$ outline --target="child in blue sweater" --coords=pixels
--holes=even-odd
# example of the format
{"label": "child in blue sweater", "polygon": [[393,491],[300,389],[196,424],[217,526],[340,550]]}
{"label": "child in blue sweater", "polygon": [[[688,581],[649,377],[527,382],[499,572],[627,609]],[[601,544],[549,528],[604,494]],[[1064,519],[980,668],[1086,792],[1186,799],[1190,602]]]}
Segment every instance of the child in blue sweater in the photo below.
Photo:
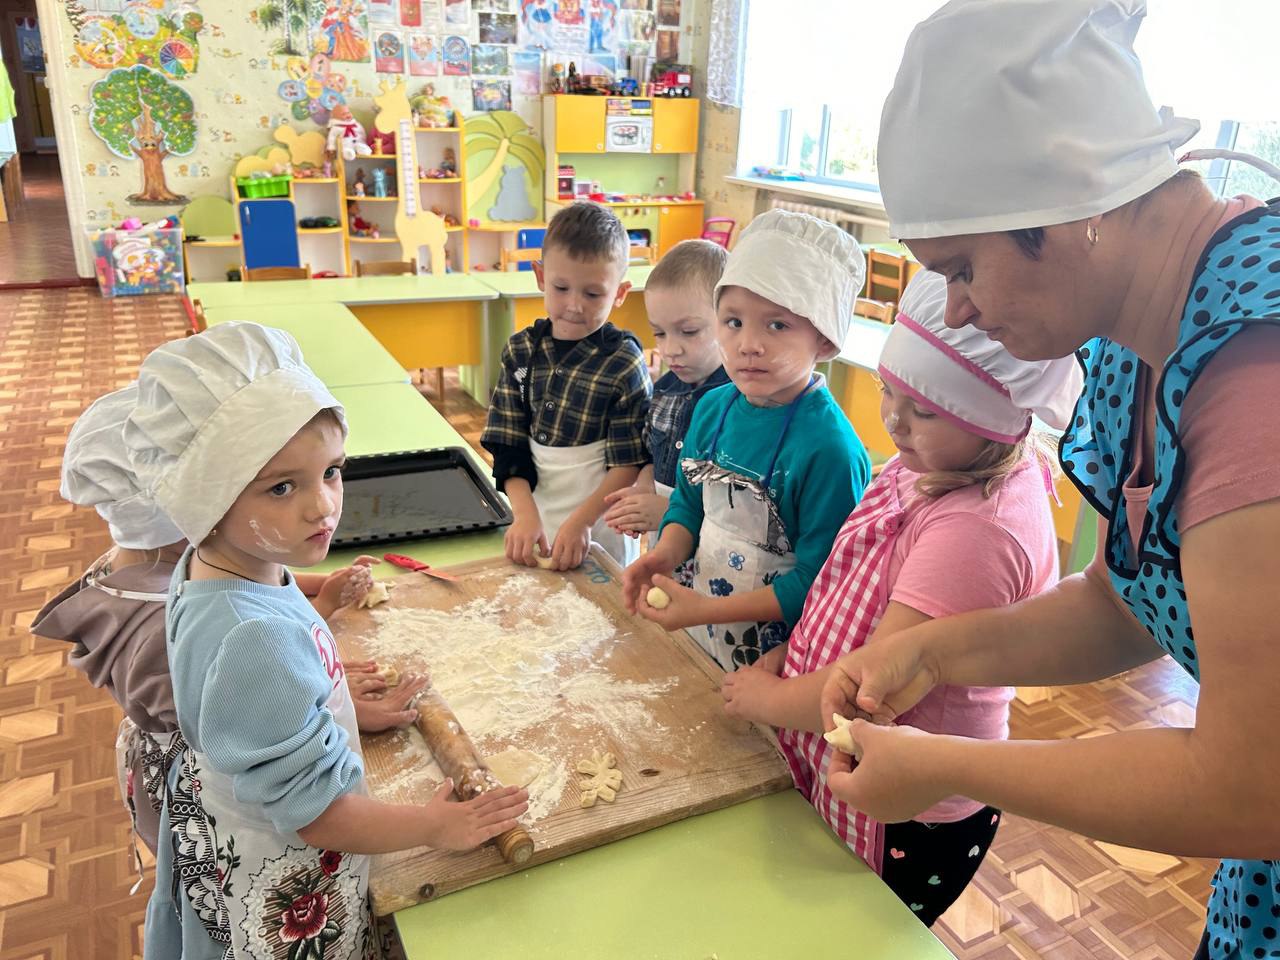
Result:
{"label": "child in blue sweater", "polygon": [[370,855],[420,846],[467,850],[514,826],[528,794],[501,788],[464,802],[448,802],[449,781],[424,805],[388,805],[367,797],[354,707],[335,640],[288,570],[322,561],[341,514],[345,424],[342,407],[303,362],[297,344],[285,333],[249,323],[228,323],[155,350],[140,367],[138,406],[125,424],[124,443],[149,495],[190,543],[174,571],[166,613],[168,653],[178,724],[188,748],[172,763],[160,830],[173,840],[159,845],[155,891],[148,908],[145,933],[147,959],[305,955],[360,960],[373,952],[367,893]]}
{"label": "child in blue sweater", "polygon": [[[741,235],[716,289],[718,339],[731,384],[712,390],[699,402],[684,442],[679,472],[657,545],[625,571],[624,593],[628,608],[670,629],[698,626],[693,635],[726,671],[750,664],[789,637],[810,586],[827,557],[835,536],[870,479],[870,464],[865,450],[814,366],[836,356],[846,336],[865,264],[855,239],[831,223],[776,209],[756,218]],[[682,588],[670,574],[692,556],[694,589]],[[650,599],[653,586],[666,595],[667,606],[653,606]]]}

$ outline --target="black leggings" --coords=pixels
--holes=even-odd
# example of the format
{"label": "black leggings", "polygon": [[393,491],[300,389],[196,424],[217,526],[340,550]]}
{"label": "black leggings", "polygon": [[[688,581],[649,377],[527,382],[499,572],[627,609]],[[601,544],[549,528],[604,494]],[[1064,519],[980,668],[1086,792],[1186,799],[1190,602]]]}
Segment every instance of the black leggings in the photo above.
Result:
{"label": "black leggings", "polygon": [[885,825],[882,879],[922,922],[930,927],[956,901],[975,875],[995,836],[999,825],[1000,811],[988,806],[964,820],[950,823],[923,823],[914,821]]}

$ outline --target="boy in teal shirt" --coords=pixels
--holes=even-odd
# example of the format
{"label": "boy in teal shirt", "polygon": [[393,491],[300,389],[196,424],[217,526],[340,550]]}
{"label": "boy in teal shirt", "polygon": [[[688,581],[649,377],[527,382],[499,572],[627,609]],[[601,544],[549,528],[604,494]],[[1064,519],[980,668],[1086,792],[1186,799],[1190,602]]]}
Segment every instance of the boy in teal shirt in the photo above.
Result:
{"label": "boy in teal shirt", "polygon": [[[809,587],[826,559],[839,528],[858,501],[870,477],[870,462],[862,445],[814,366],[835,357],[848,331],[854,303],[864,275],[864,261],[855,239],[831,223],[775,209],[758,218],[742,233],[716,289],[718,338],[731,384],[709,392],[699,403],[685,440],[677,481],[656,547],[626,570],[624,592],[628,608],[670,629],[689,626],[702,646],[728,671],[754,663],[764,652],[786,641],[801,612]],[[679,586],[669,575],[690,556],[694,561],[694,590]]]}

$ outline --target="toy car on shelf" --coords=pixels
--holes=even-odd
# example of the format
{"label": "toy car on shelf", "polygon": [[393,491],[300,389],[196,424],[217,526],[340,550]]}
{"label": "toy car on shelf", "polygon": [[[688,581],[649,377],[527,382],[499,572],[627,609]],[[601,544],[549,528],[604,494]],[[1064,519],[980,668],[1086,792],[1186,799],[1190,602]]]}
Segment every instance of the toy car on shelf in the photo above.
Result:
{"label": "toy car on shelf", "polygon": [[692,78],[690,73],[682,69],[665,70],[657,76],[651,86],[652,96],[679,97],[687,98],[693,95],[691,86]]}
{"label": "toy car on shelf", "polygon": [[611,84],[610,91],[611,95],[619,97],[639,97],[640,85],[634,78],[629,77],[625,77]]}

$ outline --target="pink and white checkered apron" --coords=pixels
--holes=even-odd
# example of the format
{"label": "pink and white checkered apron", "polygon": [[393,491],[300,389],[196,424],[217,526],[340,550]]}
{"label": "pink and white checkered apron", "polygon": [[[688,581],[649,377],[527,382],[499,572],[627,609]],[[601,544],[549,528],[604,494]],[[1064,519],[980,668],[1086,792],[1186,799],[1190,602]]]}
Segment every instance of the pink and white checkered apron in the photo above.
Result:
{"label": "pink and white checkered apron", "polygon": [[[781,676],[786,678],[813,673],[863,645],[880,620],[888,604],[887,573],[893,547],[906,515],[897,493],[900,465],[895,459],[873,482],[834,540],[832,552],[811,587],[800,620],[792,634]],[[826,772],[832,748],[820,734],[782,728],[777,735],[796,784],[841,839],[872,868],[880,872],[884,826],[835,798],[826,784]]]}

